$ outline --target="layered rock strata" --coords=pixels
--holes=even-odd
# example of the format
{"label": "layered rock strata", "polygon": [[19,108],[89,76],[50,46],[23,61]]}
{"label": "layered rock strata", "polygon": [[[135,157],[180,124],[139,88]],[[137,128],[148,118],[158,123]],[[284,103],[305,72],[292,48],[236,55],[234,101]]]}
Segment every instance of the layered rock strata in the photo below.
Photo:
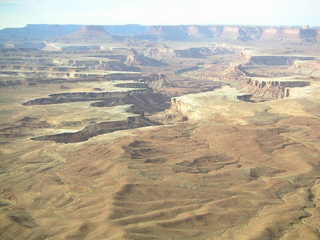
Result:
{"label": "layered rock strata", "polygon": [[[320,38],[319,28],[311,28],[307,26],[301,27],[287,27],[265,26],[250,26],[228,25],[206,25],[202,26],[196,25],[158,26],[127,25],[109,26],[59,25],[45,25],[37,24],[35,25],[28,25],[23,28],[4,29],[0,31],[0,40],[6,41],[13,40],[7,36],[14,36],[16,40],[22,40],[31,42],[26,48],[35,47],[31,41],[39,41],[60,39],[70,41],[74,40],[89,41],[98,41],[105,40],[109,41],[113,39],[125,39],[125,37],[134,38],[138,40],[161,40],[184,41],[214,40],[251,41],[275,41],[298,42],[318,42]],[[11,45],[5,42],[0,48],[16,47],[18,45],[14,43]]]}

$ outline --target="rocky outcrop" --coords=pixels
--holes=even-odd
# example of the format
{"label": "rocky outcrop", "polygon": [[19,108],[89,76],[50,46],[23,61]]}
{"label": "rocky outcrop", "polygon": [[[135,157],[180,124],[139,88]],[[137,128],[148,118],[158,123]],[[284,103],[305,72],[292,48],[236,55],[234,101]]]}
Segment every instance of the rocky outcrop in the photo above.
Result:
{"label": "rocky outcrop", "polygon": [[[24,85],[52,84],[56,84],[65,83],[67,80],[69,83],[84,82],[94,82],[119,80],[124,81],[136,81],[139,83],[145,83],[145,87],[146,86],[154,89],[171,86],[167,79],[165,75],[161,74],[142,75],[141,73],[115,73],[103,75],[99,75],[83,73],[58,73],[60,74],[50,73],[48,76],[48,73],[39,73],[32,77],[32,73],[24,75],[23,71],[19,76],[24,76],[26,77],[22,80],[17,79],[18,73],[14,71],[0,71],[0,73],[11,76],[13,79],[8,78],[0,82],[0,88],[5,87]],[[138,68],[132,66],[132,70],[138,70]],[[129,70],[131,67],[128,66]]]}
{"label": "rocky outcrop", "polygon": [[249,60],[248,64],[255,65],[267,65],[271,66],[288,65],[288,66],[294,64],[295,61],[301,61],[314,60],[314,58],[312,57],[308,57],[288,56],[251,56],[250,58],[249,56]]}
{"label": "rocky outcrop", "polygon": [[175,41],[185,41],[189,39],[189,37],[187,31],[186,31],[184,26],[151,26],[144,35],[137,36],[138,38],[155,40],[159,39],[165,39]]}
{"label": "rocky outcrop", "polygon": [[236,26],[225,26],[227,27],[223,27],[223,30],[221,36],[220,34],[221,39],[226,40],[226,39],[229,40],[237,40],[239,36],[239,34],[240,28]]}
{"label": "rocky outcrop", "polygon": [[288,27],[290,28],[284,28],[280,30],[282,30],[281,33],[282,40],[287,41],[297,41],[297,42],[301,40],[304,40],[300,38],[300,32],[303,30],[299,28],[292,28]]}
{"label": "rocky outcrop", "polygon": [[171,107],[165,113],[166,118],[169,122],[173,120],[176,121],[196,121],[208,119],[213,119],[218,116],[224,116],[228,118],[233,114],[236,109],[231,109],[229,104],[240,101],[251,102],[252,95],[247,93],[242,93],[235,88],[229,86],[225,86],[220,88],[213,91],[190,94],[178,97],[171,98]]}
{"label": "rocky outcrop", "polygon": [[[12,79],[2,80],[0,83],[0,88],[7,87],[26,85],[27,86],[42,84],[58,84],[67,82],[69,83],[84,82],[96,82],[105,81],[120,80],[127,81],[136,80],[136,81],[149,79],[149,76],[143,76],[139,74],[123,74],[117,73],[111,74],[104,76],[99,76],[84,74],[76,74],[72,77],[69,73],[65,73],[61,75],[57,75],[53,74],[48,78],[48,76],[44,74],[44,78],[38,77],[34,77],[32,78],[28,75],[26,76],[27,78],[23,80]],[[12,75],[17,76],[16,72],[13,72]]]}
{"label": "rocky outcrop", "polygon": [[149,76],[142,82],[130,83],[134,85],[123,84],[121,87],[132,87],[145,88],[140,90],[133,90],[125,92],[101,92],[103,89],[96,89],[96,92],[78,92],[66,93],[52,94],[45,98],[38,98],[22,103],[26,106],[58,104],[76,102],[95,102],[90,105],[96,107],[109,107],[123,105],[133,105],[128,111],[135,113],[144,115],[145,113],[150,114],[162,111],[168,108],[170,104],[170,97],[157,91],[164,87],[168,86],[164,75],[158,74],[160,75],[153,75]]}
{"label": "rocky outcrop", "polygon": [[287,81],[265,80],[260,80],[248,79],[246,82],[246,86],[244,87],[245,91],[249,92],[250,93],[257,98],[266,99],[279,99],[286,98],[291,96],[290,94],[291,88],[304,87],[308,86],[311,84],[309,82],[303,81]]}
{"label": "rocky outcrop", "polygon": [[141,70],[139,67],[131,66],[128,65],[118,61],[108,61],[108,62],[101,64],[97,67],[98,70],[121,71],[138,72],[142,71]]}
{"label": "rocky outcrop", "polygon": [[269,28],[262,29],[262,31],[261,40],[280,41],[285,41],[306,42],[315,42],[318,34],[317,33],[316,29],[312,29],[307,27],[299,28],[290,28],[292,27],[282,28],[271,27]]}
{"label": "rocky outcrop", "polygon": [[48,98],[39,98],[25,102],[25,103],[22,104],[26,106],[37,105],[60,104],[62,103],[75,102],[92,101],[109,99],[116,98],[122,98],[127,96],[128,94],[133,93],[133,91],[131,92],[82,92],[66,93],[54,94],[50,94]]}
{"label": "rocky outcrop", "polygon": [[280,30],[279,28],[271,27],[269,28],[267,28],[262,31],[261,40],[279,40],[280,38]]}
{"label": "rocky outcrop", "polygon": [[86,141],[91,138],[100,135],[117,131],[131,129],[144,127],[158,125],[158,123],[153,122],[147,119],[142,116],[137,117],[130,117],[124,121],[117,121],[103,122],[95,124],[90,125],[79,131],[70,133],[65,133],[53,135],[43,136],[32,138],[32,140],[39,141],[53,141],[59,143],[74,143]]}
{"label": "rocky outcrop", "polygon": [[187,25],[186,30],[188,37],[188,38],[196,40],[198,39],[199,40],[211,38],[213,37],[213,31],[207,26],[200,26],[195,25],[191,26],[188,26]]}
{"label": "rocky outcrop", "polygon": [[305,42],[313,42],[319,38],[319,31],[316,29],[305,27],[271,27],[249,26],[225,26],[221,25],[219,26],[165,26],[151,27],[152,30],[149,31],[148,37],[157,39],[186,41],[189,40],[206,40],[204,39],[243,41],[261,41],[265,40],[274,41],[282,41]]}
{"label": "rocky outcrop", "polygon": [[167,78],[167,76],[159,73],[160,74],[152,74],[146,77],[143,81],[148,87],[148,88],[152,89],[156,91],[161,89],[164,88],[171,87],[172,85]]}
{"label": "rocky outcrop", "polygon": [[163,66],[167,65],[166,64],[160,61],[143,55],[138,53],[137,51],[133,50],[132,49],[132,54],[128,55],[126,60],[125,63],[126,64],[130,66],[138,65],[156,67]]}
{"label": "rocky outcrop", "polygon": [[[0,70],[0,74],[14,77],[35,79],[40,79],[39,82],[43,80],[45,81],[49,79],[63,78],[68,79],[86,79],[87,81],[91,81],[95,79],[116,80],[136,80],[141,78],[140,68],[133,66],[129,66],[125,64],[117,62],[110,62],[112,63],[99,64],[99,66],[95,66],[94,70],[99,70],[97,71],[86,71],[86,68],[48,68],[44,67],[36,68],[38,67],[33,67],[29,69],[21,67],[18,69],[11,69],[11,68]],[[111,70],[114,71],[122,71],[119,73],[113,73],[107,72]],[[126,72],[131,71],[127,73],[120,73],[122,72]]]}
{"label": "rocky outcrop", "polygon": [[208,47],[195,48],[191,48],[180,50],[175,50],[175,53],[177,57],[188,58],[203,58],[211,56],[225,54],[232,53],[232,50],[222,47],[214,46],[216,47],[206,48]]}
{"label": "rocky outcrop", "polygon": [[245,28],[239,28],[239,33],[238,40],[243,41],[255,41],[260,40],[262,35],[263,29],[262,29],[259,27],[247,27]]}
{"label": "rocky outcrop", "polygon": [[142,54],[146,56],[151,58],[160,60],[163,59],[174,57],[176,56],[174,50],[166,46],[162,46],[164,47],[148,47],[145,49],[144,49]]}
{"label": "rocky outcrop", "polygon": [[152,74],[144,76],[137,82],[133,82],[116,84],[114,85],[118,87],[129,88],[142,88],[151,89],[155,91],[158,91],[162,89],[163,88],[167,88],[172,86],[172,83],[168,80],[166,75],[164,74],[159,74]]}
{"label": "rocky outcrop", "polygon": [[313,28],[305,27],[271,27],[249,26],[225,26],[222,25],[218,26],[165,26],[151,27],[148,36],[155,39],[186,41],[191,40],[206,40],[204,39],[243,41],[262,41],[266,40],[273,41],[314,42],[315,40],[319,40],[319,30]]}
{"label": "rocky outcrop", "polygon": [[310,61],[306,62],[302,61],[296,61],[292,67],[292,70],[298,74],[306,75],[311,77],[314,78],[320,78],[320,61]]}
{"label": "rocky outcrop", "polygon": [[224,79],[236,85],[241,91],[252,95],[253,99],[249,98],[251,99],[248,101],[263,101],[277,99],[281,99],[286,98],[291,96],[291,89],[296,88],[301,88],[306,87],[310,85],[310,81],[305,81],[292,78],[281,78],[277,79],[271,78],[258,78],[252,77],[245,72],[243,65],[237,65],[235,66],[231,66],[225,73]]}

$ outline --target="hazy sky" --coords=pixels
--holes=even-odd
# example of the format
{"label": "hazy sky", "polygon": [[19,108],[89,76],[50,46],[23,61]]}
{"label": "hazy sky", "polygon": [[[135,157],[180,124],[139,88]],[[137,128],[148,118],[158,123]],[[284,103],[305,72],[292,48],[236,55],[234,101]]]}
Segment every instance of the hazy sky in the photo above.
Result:
{"label": "hazy sky", "polygon": [[37,24],[41,23],[52,24],[98,24],[102,25],[123,24],[144,24],[149,25],[172,24],[240,24],[263,25],[303,25],[320,26],[320,0],[158,0],[51,0],[0,0],[0,28],[22,26],[26,24]]}

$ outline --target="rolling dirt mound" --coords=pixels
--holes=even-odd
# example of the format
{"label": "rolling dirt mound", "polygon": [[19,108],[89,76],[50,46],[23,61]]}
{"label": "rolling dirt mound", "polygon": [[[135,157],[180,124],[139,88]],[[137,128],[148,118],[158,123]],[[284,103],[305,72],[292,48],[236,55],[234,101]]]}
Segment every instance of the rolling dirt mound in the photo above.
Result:
{"label": "rolling dirt mound", "polygon": [[[14,236],[18,239],[131,239],[211,239],[215,240],[292,239],[316,239],[320,236],[317,230],[320,216],[317,210],[320,204],[319,159],[320,148],[319,140],[320,121],[311,114],[318,113],[318,105],[299,101],[287,100],[282,102],[251,104],[242,102],[234,103],[229,114],[243,120],[242,124],[231,122],[222,117],[213,117],[202,112],[202,121],[153,126],[152,122],[142,117],[132,118],[127,121],[104,122],[89,126],[77,132],[40,137],[36,141],[24,140],[18,151],[13,151],[16,145],[7,146],[6,151],[0,150],[3,157],[0,169],[0,219],[4,230],[0,231],[0,238],[9,239]],[[220,100],[205,103],[209,112],[211,104],[220,107],[231,103]],[[105,135],[98,135],[117,128],[129,130]],[[290,114],[285,112],[289,106],[302,110]],[[37,119],[23,119],[24,124],[37,124]],[[66,145],[56,142],[78,142]],[[237,116],[233,115],[246,111],[250,112]],[[149,128],[131,129],[148,125]]]}
{"label": "rolling dirt mound", "polygon": [[29,117],[25,117],[15,122],[5,125],[0,125],[0,137],[4,137],[10,139],[14,139],[14,138],[26,136],[34,131],[34,130],[39,129],[50,128],[51,124],[43,120],[37,118]]}
{"label": "rolling dirt mound", "polygon": [[[124,137],[112,141],[102,138],[74,146],[72,151],[66,147],[47,142],[34,145],[32,153],[22,153],[22,160],[26,165],[24,177],[4,163],[11,176],[4,179],[3,184],[15,183],[15,188],[2,189],[1,205],[3,210],[0,216],[7,231],[2,231],[0,236],[5,239],[14,233],[17,238],[33,239],[49,237],[57,239],[168,239],[176,238],[193,239],[242,240],[263,239],[299,239],[302,234],[309,239],[317,239],[318,234],[316,229],[319,218],[316,208],[319,204],[318,157],[319,147],[313,130],[320,127],[319,121],[311,118],[288,117],[273,126],[257,126],[213,125],[207,123],[197,127],[186,123],[175,126],[161,126],[150,130],[136,130],[136,136]],[[46,152],[38,148],[47,145]],[[27,187],[28,193],[20,194]],[[306,143],[303,136],[309,135]],[[311,127],[305,127],[306,121]],[[45,185],[46,191],[41,191]]]}

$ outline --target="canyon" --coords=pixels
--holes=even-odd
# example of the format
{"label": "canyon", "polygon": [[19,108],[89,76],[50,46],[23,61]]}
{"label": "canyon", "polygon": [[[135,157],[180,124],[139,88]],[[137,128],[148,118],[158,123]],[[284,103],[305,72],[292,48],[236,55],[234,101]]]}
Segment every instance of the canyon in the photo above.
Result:
{"label": "canyon", "polygon": [[319,156],[320,152],[320,62],[319,29],[306,27],[204,26],[191,25],[167,26],[118,25],[114,26],[52,25],[34,24],[21,28],[0,30],[0,185],[0,240],[97,240],[101,239],[130,240],[156,239],[225,240],[319,240],[320,204]]}

